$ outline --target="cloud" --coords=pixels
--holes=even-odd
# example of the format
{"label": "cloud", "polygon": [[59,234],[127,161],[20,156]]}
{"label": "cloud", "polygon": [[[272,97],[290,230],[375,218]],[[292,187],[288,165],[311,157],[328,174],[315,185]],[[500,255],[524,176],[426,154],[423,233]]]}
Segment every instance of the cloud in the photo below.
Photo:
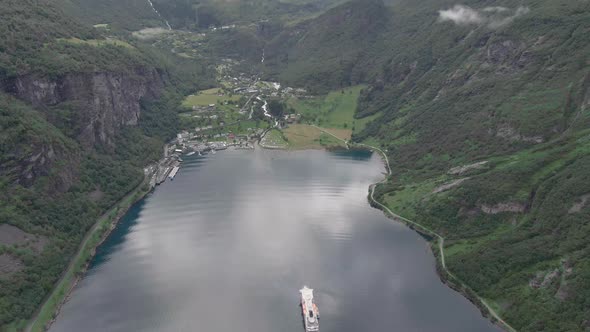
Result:
{"label": "cloud", "polygon": [[163,34],[166,34],[170,32],[170,30],[162,28],[145,28],[139,31],[135,31],[131,34],[135,37],[139,39],[145,39],[143,40],[151,39],[155,38]]}
{"label": "cloud", "polygon": [[486,7],[482,10],[485,12],[504,12],[509,11],[509,9],[505,7],[499,6],[493,6],[491,7]]}
{"label": "cloud", "polygon": [[456,5],[452,8],[447,10],[439,10],[439,19],[442,21],[453,21],[454,23],[459,25],[476,24],[482,23],[484,19],[477,11],[467,6],[461,5]]}
{"label": "cloud", "polygon": [[484,24],[490,28],[495,29],[509,24],[519,17],[531,12],[528,7],[520,6],[513,10],[506,7],[498,6],[486,7],[480,10],[479,10],[463,5],[458,4],[450,9],[444,10],[439,10],[439,22],[451,21],[458,25],[484,25]]}

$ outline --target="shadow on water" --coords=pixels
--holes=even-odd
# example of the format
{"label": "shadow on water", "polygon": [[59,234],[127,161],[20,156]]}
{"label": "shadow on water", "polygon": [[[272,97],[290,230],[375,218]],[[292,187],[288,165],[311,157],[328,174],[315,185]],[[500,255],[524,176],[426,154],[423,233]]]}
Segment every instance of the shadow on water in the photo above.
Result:
{"label": "shadow on water", "polygon": [[105,241],[97,248],[96,253],[89,266],[90,269],[97,267],[109,260],[111,256],[117,253],[121,246],[125,241],[127,237],[131,232],[130,231],[134,226],[138,224],[139,216],[146,202],[145,202],[151,193],[144,198],[134,204],[121,219],[114,230],[109,235]]}
{"label": "shadow on water", "polygon": [[364,149],[349,149],[351,150],[343,149],[333,150],[329,151],[330,154],[340,159],[352,160],[359,161],[366,161],[370,160],[373,154],[372,150]]}

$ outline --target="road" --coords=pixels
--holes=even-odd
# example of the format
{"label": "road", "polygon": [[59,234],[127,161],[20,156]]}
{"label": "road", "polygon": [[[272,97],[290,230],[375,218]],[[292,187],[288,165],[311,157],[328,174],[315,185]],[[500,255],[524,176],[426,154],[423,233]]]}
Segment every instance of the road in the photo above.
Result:
{"label": "road", "polygon": [[[95,233],[100,226],[102,226],[102,220],[109,217],[118,208],[120,203],[126,201],[138,192],[151,176],[145,176],[143,181],[136,187],[114,205],[106,212],[100,216],[88,232],[87,232],[76,253],[60,277],[54,288],[39,308],[34,314],[29,323],[25,329],[26,332],[36,331],[40,329],[34,329],[40,314],[53,297],[55,292],[62,287],[62,283],[68,282],[67,276],[71,274],[75,274],[74,270],[79,261],[83,252],[86,248],[90,239]],[[76,283],[77,277],[73,276],[72,280],[73,284],[63,286],[68,288],[62,298],[58,300],[61,302],[56,309],[59,310],[59,308],[66,300],[69,294]],[[45,330],[42,326],[40,330]],[[45,325],[48,322],[44,322]]]}
{"label": "road", "polygon": [[[469,286],[463,282],[458,278],[447,268],[446,263],[444,249],[444,237],[432,230],[418,223],[403,217],[393,212],[386,206],[378,201],[374,198],[374,191],[376,186],[387,181],[387,177],[386,176],[383,180],[370,186],[370,201],[381,207],[381,208],[395,219],[397,219],[412,225],[421,229],[426,233],[431,235],[437,238],[439,252],[440,254],[442,269],[451,277],[463,286],[471,290]],[[482,298],[473,291],[477,298],[486,308],[492,317],[497,320],[498,323],[507,330],[511,332],[517,332],[514,328],[502,319],[494,309]],[[357,145],[363,146],[380,152],[382,155],[385,161],[387,169],[387,175],[391,175],[391,170],[388,158],[384,151],[376,147],[369,145],[358,143]]]}
{"label": "road", "polygon": [[345,145],[348,150],[349,146],[348,141],[345,140],[322,128],[312,124],[311,126],[319,130],[324,133],[329,135],[337,139],[338,140],[342,141]]}

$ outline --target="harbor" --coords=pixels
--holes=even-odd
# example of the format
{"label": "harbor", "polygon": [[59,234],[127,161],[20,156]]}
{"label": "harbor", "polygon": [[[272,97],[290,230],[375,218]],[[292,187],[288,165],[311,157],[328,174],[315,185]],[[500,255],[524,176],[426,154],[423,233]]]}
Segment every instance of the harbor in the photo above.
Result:
{"label": "harbor", "polygon": [[234,142],[220,141],[208,141],[204,140],[202,135],[198,135],[183,130],[177,137],[164,146],[163,157],[156,163],[147,166],[144,170],[145,176],[149,178],[149,184],[150,188],[154,188],[168,180],[173,180],[179,171],[183,161],[182,156],[190,157],[196,155],[203,156],[209,153],[215,154],[218,151],[226,150],[229,148],[237,150],[253,150],[263,131],[256,132],[251,135],[246,135],[238,137],[229,135]]}

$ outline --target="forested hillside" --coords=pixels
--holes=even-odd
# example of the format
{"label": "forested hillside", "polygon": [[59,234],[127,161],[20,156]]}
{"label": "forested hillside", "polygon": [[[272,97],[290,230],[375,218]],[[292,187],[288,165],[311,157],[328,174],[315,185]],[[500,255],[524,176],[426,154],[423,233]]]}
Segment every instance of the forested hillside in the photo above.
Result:
{"label": "forested hillside", "polygon": [[378,145],[387,152],[394,173],[386,184],[378,188],[379,199],[397,213],[430,227],[447,238],[445,251],[450,269],[496,309],[516,329],[526,331],[582,331],[590,328],[590,269],[587,258],[590,253],[590,201],[589,142],[590,108],[590,4],[586,1],[523,1],[518,3],[502,1],[398,1],[389,7],[378,1],[354,1],[334,9],[315,19],[285,29],[267,45],[267,75],[287,84],[302,86],[318,92],[350,85],[369,83],[359,99],[356,117],[376,117],[352,140]]}
{"label": "forested hillside", "polygon": [[103,0],[99,1],[87,0],[57,0],[58,5],[68,14],[92,25],[108,24],[117,28],[129,30],[137,30],[147,27],[158,27],[167,28],[166,21],[175,29],[181,29],[196,30],[225,25],[246,25],[254,22],[299,20],[303,17],[314,16],[326,9],[346,1],[342,0],[288,0],[284,1],[266,0],[246,0],[236,1],[214,0],[152,0],[150,5],[149,0]]}
{"label": "forested hillside", "polygon": [[[393,174],[376,189],[376,197],[394,212],[427,226],[445,237],[446,264],[455,275],[489,303],[511,325],[520,331],[590,331],[590,94],[590,3],[586,0],[464,0],[420,0],[285,1],[263,0],[152,0],[154,8],[147,0],[5,0],[0,8],[0,242],[0,329],[21,330],[59,277],[86,232],[102,213],[143,182],[142,166],[160,157],[162,144],[178,131],[178,111],[182,96],[215,84],[214,62],[229,57],[247,72],[263,70],[263,78],[320,95],[352,85],[362,89],[354,116],[367,126],[352,129],[354,141],[378,146],[388,154]],[[168,29],[168,25],[187,34],[163,40],[132,37],[144,28]]]}
{"label": "forested hillside", "polygon": [[176,112],[185,91],[209,85],[211,77],[205,63],[190,62],[156,50],[115,31],[109,33],[92,27],[65,15],[61,9],[43,0],[3,1],[0,13],[0,330],[21,329],[41,303],[65,268],[86,232],[104,212],[143,181],[143,167],[149,162],[160,158],[164,141],[176,134],[178,120]]}

